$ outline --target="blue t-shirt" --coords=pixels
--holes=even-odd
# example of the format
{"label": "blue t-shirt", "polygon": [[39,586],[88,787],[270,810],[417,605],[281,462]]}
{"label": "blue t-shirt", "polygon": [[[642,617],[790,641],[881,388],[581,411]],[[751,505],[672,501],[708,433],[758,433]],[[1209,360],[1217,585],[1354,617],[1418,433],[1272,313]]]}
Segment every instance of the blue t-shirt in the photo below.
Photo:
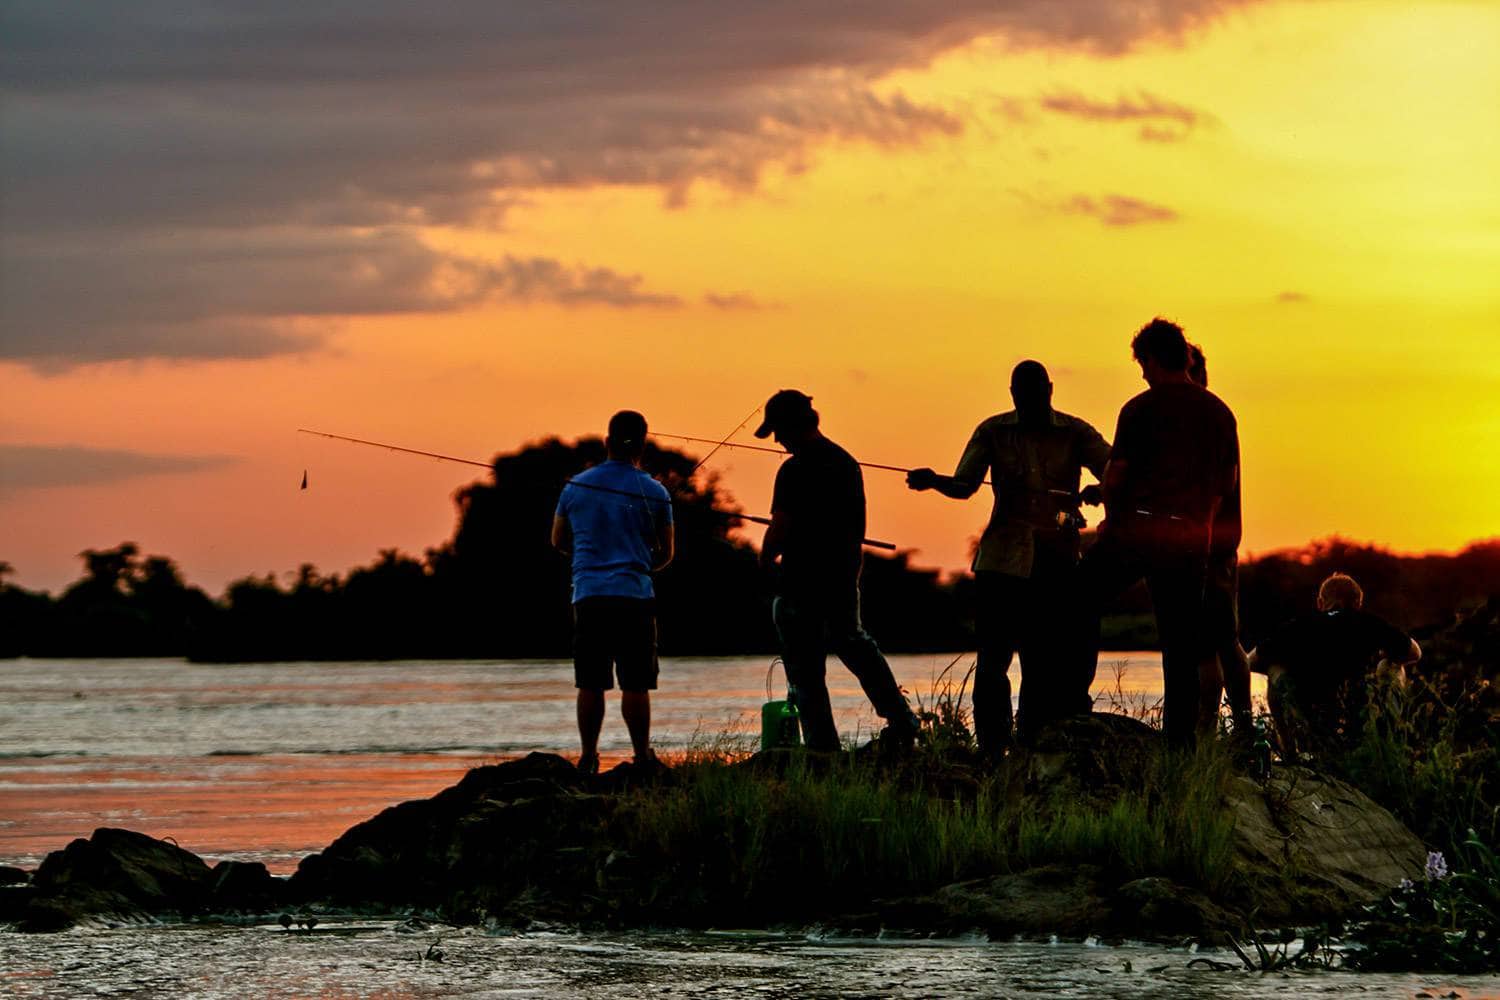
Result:
{"label": "blue t-shirt", "polygon": [[560,496],[556,514],[569,520],[573,541],[572,571],[574,603],[589,597],[610,596],[646,599],[655,597],[651,579],[652,547],[661,525],[673,522],[670,495],[661,484],[628,462],[611,460],[576,475]]}

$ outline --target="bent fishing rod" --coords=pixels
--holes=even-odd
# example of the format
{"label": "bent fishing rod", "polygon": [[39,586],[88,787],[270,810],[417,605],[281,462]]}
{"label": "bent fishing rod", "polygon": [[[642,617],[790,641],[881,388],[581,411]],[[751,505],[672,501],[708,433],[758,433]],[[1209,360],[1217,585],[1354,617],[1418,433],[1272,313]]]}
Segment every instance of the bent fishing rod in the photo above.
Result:
{"label": "bent fishing rod", "polygon": [[[785,456],[783,449],[764,446],[736,443],[725,440],[716,442],[710,439],[648,431],[649,436],[696,443],[714,444],[716,448],[728,448],[754,451]],[[867,461],[855,460],[859,466],[873,469],[910,474],[915,469]],[[1079,502],[1080,496],[1079,492],[1047,488],[1045,492],[1052,496],[1069,498],[1076,506]],[[993,485],[991,480],[987,478],[981,481],[980,486]]]}
{"label": "bent fishing rod", "polygon": [[[764,446],[711,440],[705,438],[655,432],[649,432],[647,436],[704,444],[713,444],[717,447],[746,450],[778,455],[784,457],[787,453],[781,449]],[[915,469],[867,461],[855,460],[858,465],[862,467],[901,473],[912,473]],[[983,479],[980,485],[991,485],[990,479]]]}
{"label": "bent fishing rod", "polygon": [[[494,470],[493,464],[439,453],[298,427],[297,432],[320,437],[444,461]],[[623,496],[634,500],[670,504],[675,501],[649,498],[628,491],[582,482],[570,477],[565,483],[579,488]],[[722,517],[741,520],[769,526],[772,522],[770,518],[730,511],[708,505],[707,510]],[[872,548],[895,551],[898,546],[889,542],[866,538],[861,540],[863,545]]]}

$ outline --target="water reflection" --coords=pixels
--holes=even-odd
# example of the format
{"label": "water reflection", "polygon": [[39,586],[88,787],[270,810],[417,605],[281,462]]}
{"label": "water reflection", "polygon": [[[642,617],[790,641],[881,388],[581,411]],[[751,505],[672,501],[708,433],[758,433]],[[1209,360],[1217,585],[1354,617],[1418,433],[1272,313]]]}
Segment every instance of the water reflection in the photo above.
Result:
{"label": "water reflection", "polygon": [[[630,933],[489,935],[474,929],[430,928],[414,932],[393,923],[333,926],[309,935],[267,926],[233,929],[201,927],[80,931],[44,936],[0,935],[0,991],[19,997],[54,998],[93,995],[314,998],[565,997],[968,997],[1311,998],[1358,993],[1373,996],[1448,996],[1468,1000],[1497,995],[1494,981],[1323,973],[1266,976],[1189,968],[1192,952],[1134,945],[1108,949],[1087,944],[989,943],[976,940],[933,941],[822,939],[803,935]],[[425,959],[435,941],[442,960]]]}

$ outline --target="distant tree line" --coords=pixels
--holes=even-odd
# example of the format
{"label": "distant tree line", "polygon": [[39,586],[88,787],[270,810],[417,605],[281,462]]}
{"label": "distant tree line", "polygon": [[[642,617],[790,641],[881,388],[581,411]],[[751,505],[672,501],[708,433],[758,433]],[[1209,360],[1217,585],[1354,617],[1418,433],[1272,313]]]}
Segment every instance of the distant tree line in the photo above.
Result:
{"label": "distant tree line", "polygon": [[[204,660],[246,660],[567,657],[571,639],[568,563],[547,543],[555,502],[567,478],[605,459],[602,440],[585,438],[572,445],[553,439],[495,458],[489,480],[468,485],[457,492],[458,521],[453,538],[417,557],[391,549],[340,577],[306,564],[282,580],[273,574],[235,580],[218,600],[186,582],[170,558],[142,554],[134,543],[83,552],[84,575],[56,597],[8,584],[9,566],[0,561],[0,657],[186,656]],[[713,476],[694,475],[695,459],[676,451],[649,446],[643,465],[673,492],[678,556],[656,580],[662,651],[665,655],[767,654],[777,647],[770,621],[771,591],[750,544],[732,534],[737,521],[721,511],[737,511]],[[1242,631],[1249,646],[1280,622],[1309,609],[1319,581],[1335,569],[1350,572],[1366,586],[1370,609],[1408,628],[1449,623],[1456,609],[1473,606],[1500,589],[1500,541],[1475,545],[1454,556],[1404,556],[1335,539],[1260,558],[1241,568]],[[960,651],[973,649],[972,579],[910,566],[908,554],[866,554],[863,615],[877,639],[890,651]],[[1105,642],[1112,648],[1150,648],[1155,640],[1148,597],[1139,589],[1124,596],[1106,625]]]}

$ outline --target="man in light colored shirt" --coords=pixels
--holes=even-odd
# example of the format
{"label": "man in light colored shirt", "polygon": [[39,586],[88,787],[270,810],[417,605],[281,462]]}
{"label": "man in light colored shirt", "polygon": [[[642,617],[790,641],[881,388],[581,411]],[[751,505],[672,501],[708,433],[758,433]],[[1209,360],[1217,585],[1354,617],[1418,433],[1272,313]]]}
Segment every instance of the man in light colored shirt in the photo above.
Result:
{"label": "man in light colored shirt", "polygon": [[954,499],[968,499],[991,475],[995,506],[972,563],[979,600],[975,618],[979,650],[974,677],[973,708],[975,731],[981,750],[994,757],[1000,755],[1012,739],[1011,691],[1007,671],[1015,653],[1021,658],[1020,737],[1028,742],[1044,724],[1087,707],[1063,701],[1067,689],[1060,684],[1058,626],[1078,557],[1078,503],[1081,469],[1102,477],[1110,446],[1088,422],[1052,409],[1053,386],[1043,365],[1025,360],[1015,367],[1010,384],[1015,409],[989,418],[976,428],[952,476],[940,476],[930,469],[912,470],[907,483],[914,491],[932,489]]}
{"label": "man in light colored shirt", "polygon": [[650,745],[650,691],[657,687],[657,635],[651,574],[665,567],[673,557],[674,535],[671,500],[666,488],[639,468],[645,447],[647,423],[640,413],[626,410],[610,419],[606,441],[608,460],[573,477],[560,496],[552,528],[552,546],[571,555],[575,625],[574,658],[578,724],[582,746],[578,767],[588,773],[598,772],[598,744],[605,708],[605,691],[612,688],[617,674],[622,693],[621,709],[639,765],[655,761]]}

